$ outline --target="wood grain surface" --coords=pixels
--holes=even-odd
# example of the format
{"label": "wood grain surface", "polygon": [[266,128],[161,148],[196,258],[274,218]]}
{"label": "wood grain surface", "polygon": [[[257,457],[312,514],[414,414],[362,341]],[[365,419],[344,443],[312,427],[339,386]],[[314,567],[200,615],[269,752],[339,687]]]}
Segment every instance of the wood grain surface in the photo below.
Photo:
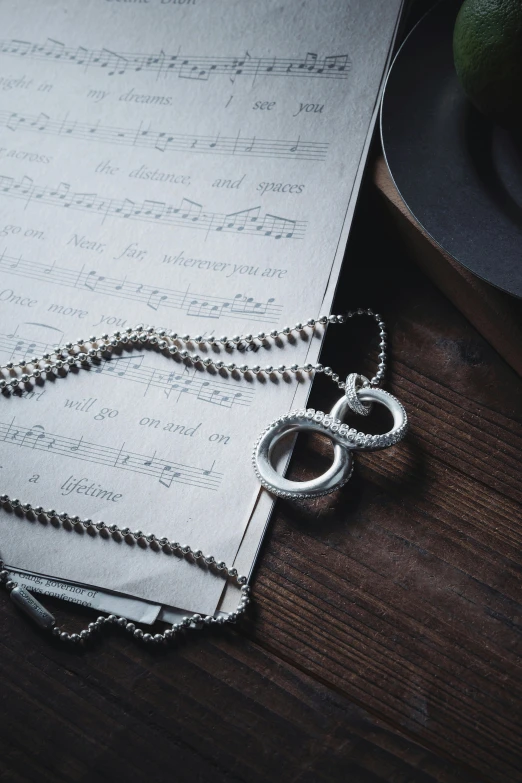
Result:
{"label": "wood grain surface", "polygon": [[[355,476],[340,493],[300,505],[278,501],[254,581],[255,605],[247,620],[233,630],[195,634],[165,652],[136,646],[116,631],[85,653],[73,653],[37,631],[0,595],[0,654],[2,723],[0,757],[1,781],[237,781],[441,783],[522,782],[522,612],[521,607],[522,539],[520,461],[522,450],[522,381],[408,259],[369,182],[363,191],[334,312],[364,305],[382,311],[391,331],[392,359],[386,387],[404,402],[412,422],[407,441],[387,451],[357,456]],[[372,370],[377,342],[374,330],[355,321],[328,333],[323,360],[341,373]],[[290,470],[294,478],[309,477],[329,464],[329,447],[317,437],[299,443]],[[312,405],[326,409],[336,400],[335,389],[320,378],[314,385]],[[377,430],[386,424],[372,415],[367,425]],[[86,619],[81,609],[74,610],[78,626]]]}

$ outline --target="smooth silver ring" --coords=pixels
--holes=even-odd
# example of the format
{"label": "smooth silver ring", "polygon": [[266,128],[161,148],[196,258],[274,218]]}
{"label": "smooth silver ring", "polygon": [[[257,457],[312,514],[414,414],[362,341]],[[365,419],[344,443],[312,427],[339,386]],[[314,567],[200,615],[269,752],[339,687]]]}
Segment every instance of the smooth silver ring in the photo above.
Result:
{"label": "smooth silver ring", "polygon": [[[335,432],[328,430],[312,417],[304,418],[306,414],[317,414],[311,409],[307,411],[295,411],[271,423],[256,443],[252,459],[254,469],[261,484],[271,493],[284,498],[312,498],[329,494],[345,484],[351,477],[353,470],[353,461],[351,451],[342,445]],[[272,457],[275,446],[284,436],[304,430],[317,432],[330,437],[334,444],[334,458],[331,467],[317,478],[302,482],[291,481],[279,475],[272,465]]]}

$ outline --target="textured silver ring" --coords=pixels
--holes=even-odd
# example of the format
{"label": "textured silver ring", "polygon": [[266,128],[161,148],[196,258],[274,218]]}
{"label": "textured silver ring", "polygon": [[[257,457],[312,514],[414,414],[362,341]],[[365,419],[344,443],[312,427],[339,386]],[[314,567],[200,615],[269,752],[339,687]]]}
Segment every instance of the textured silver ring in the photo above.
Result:
{"label": "textured silver ring", "polygon": [[[408,426],[408,420],[406,412],[399,400],[389,393],[381,389],[375,388],[363,388],[357,392],[359,399],[363,402],[380,404],[387,408],[393,417],[393,426],[388,432],[376,435],[369,435],[350,428],[344,433],[344,447],[358,451],[377,450],[390,447],[398,442],[405,436]],[[348,401],[344,395],[331,409],[330,416],[342,420],[350,408]]]}
{"label": "textured silver ring", "polygon": [[357,373],[352,373],[347,376],[345,384],[345,396],[351,410],[360,415],[366,416],[370,414],[373,407],[372,403],[365,404],[361,402],[359,392],[361,389],[369,387],[369,382],[367,378]]}

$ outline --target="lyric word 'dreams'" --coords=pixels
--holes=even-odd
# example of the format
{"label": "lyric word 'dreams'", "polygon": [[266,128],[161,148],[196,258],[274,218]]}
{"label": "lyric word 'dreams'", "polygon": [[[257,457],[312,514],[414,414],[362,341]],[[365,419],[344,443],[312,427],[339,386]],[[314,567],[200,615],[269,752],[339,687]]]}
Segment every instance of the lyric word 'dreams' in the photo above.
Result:
{"label": "lyric word 'dreams'", "polygon": [[130,103],[143,104],[150,104],[160,106],[171,106],[173,101],[171,96],[144,94],[138,94],[134,92],[134,88],[131,88],[128,92],[124,93],[119,96],[119,101]]}

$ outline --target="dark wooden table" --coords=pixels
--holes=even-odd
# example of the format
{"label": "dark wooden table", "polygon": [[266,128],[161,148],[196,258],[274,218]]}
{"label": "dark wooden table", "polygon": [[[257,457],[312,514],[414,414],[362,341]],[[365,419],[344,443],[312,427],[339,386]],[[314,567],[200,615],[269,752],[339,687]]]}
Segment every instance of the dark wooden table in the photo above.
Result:
{"label": "dark wooden table", "polygon": [[[373,185],[368,181],[363,189],[333,312],[368,306],[383,313],[391,332],[392,360],[386,386],[406,404],[412,426],[406,442],[384,452],[358,456],[356,474],[341,492],[301,506],[279,501],[259,561],[254,586],[255,604],[247,620],[234,630],[199,632],[169,651],[149,650],[116,633],[83,654],[41,635],[0,595],[1,782],[65,782],[284,783],[461,783],[522,781],[522,530],[520,464],[522,453],[522,381],[410,262]],[[377,343],[375,330],[357,320],[328,334],[322,360],[344,374],[356,370],[374,374]],[[325,470],[331,456],[320,438],[298,443],[289,476],[304,479]],[[336,399],[335,389],[320,378],[315,382],[310,405],[327,410]],[[404,29],[410,28],[435,0],[412,0]],[[50,608],[71,627],[70,609],[49,601]],[[76,609],[78,628],[87,617]],[[384,421],[374,420],[370,424],[382,432]]]}
{"label": "dark wooden table", "polygon": [[[73,653],[39,633],[15,611],[3,592],[0,597],[1,735],[0,761],[1,781],[172,781],[245,783],[330,781],[410,783],[414,782],[522,781],[522,586],[520,457],[522,453],[522,382],[406,257],[370,182],[363,191],[334,312],[364,304],[384,313],[391,331],[392,359],[387,387],[403,401],[411,417],[411,433],[403,444],[387,451],[358,456],[355,478],[339,493],[302,506],[279,501],[260,559],[254,584],[255,606],[248,619],[235,630],[194,634],[182,645],[163,652],[137,646],[117,632],[86,653]],[[323,360],[344,373],[357,369],[371,373],[375,362],[364,357],[376,348],[375,333],[355,322],[328,334]],[[299,444],[290,472],[295,477],[310,476],[328,464],[327,447],[318,439]],[[321,378],[314,385],[312,404],[327,408],[337,395]]]}

